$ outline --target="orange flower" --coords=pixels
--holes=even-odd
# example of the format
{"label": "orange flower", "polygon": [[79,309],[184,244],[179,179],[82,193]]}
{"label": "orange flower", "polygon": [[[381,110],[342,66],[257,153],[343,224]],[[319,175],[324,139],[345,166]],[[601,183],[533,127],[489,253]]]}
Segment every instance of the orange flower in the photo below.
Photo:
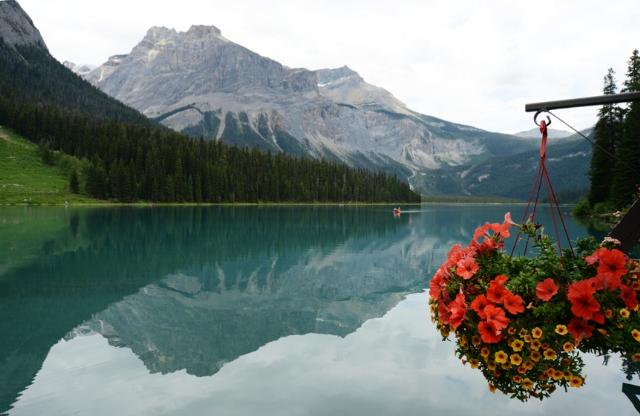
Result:
{"label": "orange flower", "polygon": [[531,360],[535,362],[537,362],[540,360],[541,356],[541,354],[537,351],[532,351],[530,355]]}
{"label": "orange flower", "polygon": [[512,379],[515,383],[520,384],[522,381],[522,377],[518,376],[520,375],[514,375]]}
{"label": "orange flower", "polygon": [[530,345],[530,348],[534,351],[538,351],[541,347],[542,345],[540,341],[538,340],[533,340]]}
{"label": "orange flower", "polygon": [[513,327],[509,327],[507,331],[509,335],[514,335],[516,333],[516,329]]}
{"label": "orange flower", "polygon": [[474,359],[470,359],[469,361],[471,368],[478,368],[480,363],[478,359],[472,358]]}
{"label": "orange flower", "polygon": [[542,329],[538,327],[536,327],[532,329],[531,333],[533,337],[538,339],[542,337],[543,333]]}
{"label": "orange flower", "polygon": [[492,393],[495,393],[496,389],[496,388],[490,381],[488,384],[489,391]]}
{"label": "orange flower", "polygon": [[569,342],[565,342],[563,345],[563,350],[566,352],[571,352],[573,350],[574,346],[573,344]]}
{"label": "orange flower", "polygon": [[547,278],[537,284],[536,289],[536,296],[540,299],[544,301],[549,301],[558,291],[558,287],[555,282],[552,278]]}
{"label": "orange flower", "polygon": [[489,355],[490,353],[489,348],[485,347],[483,347],[480,352],[480,355],[484,358],[486,359]]}
{"label": "orange flower", "polygon": [[631,332],[632,335],[634,339],[638,342],[640,342],[640,331],[636,330],[638,329],[633,329]]}
{"label": "orange flower", "polygon": [[534,383],[529,378],[525,378],[522,382],[522,386],[525,390],[529,390],[533,387]]}
{"label": "orange flower", "polygon": [[565,325],[559,324],[555,326],[555,332],[560,335],[566,335],[568,332],[567,328]]}
{"label": "orange flower", "polygon": [[636,362],[640,361],[640,353],[633,353],[631,357],[632,361]]}
{"label": "orange flower", "polygon": [[569,378],[569,382],[571,386],[572,387],[580,387],[582,386],[584,381],[583,380],[581,377],[574,375]]}

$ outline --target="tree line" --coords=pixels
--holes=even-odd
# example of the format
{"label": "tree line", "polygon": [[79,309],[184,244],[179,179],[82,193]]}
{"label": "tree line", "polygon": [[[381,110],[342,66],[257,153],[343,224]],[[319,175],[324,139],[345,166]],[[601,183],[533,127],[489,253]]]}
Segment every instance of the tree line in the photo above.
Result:
{"label": "tree line", "polygon": [[[625,208],[638,198],[640,189],[640,102],[632,102],[626,106],[621,106],[614,104],[605,105],[599,110],[598,119],[594,131],[595,144],[593,150],[590,170],[591,186],[587,201],[591,210],[603,212]],[[640,54],[636,48],[629,59],[626,75],[621,92],[640,92]],[[610,68],[604,78],[603,93],[607,95],[619,93],[615,77],[615,72]]]}
{"label": "tree line", "polygon": [[333,161],[298,158],[280,153],[275,154],[231,146],[215,141],[191,139],[156,124],[130,108],[109,97],[72,73],[39,47],[12,47],[0,42],[0,124],[5,125],[46,149],[58,150],[87,161],[82,172],[72,174],[69,188],[84,191],[92,197],[126,202],[139,200],[165,202],[308,202],[357,202],[396,201],[417,202],[421,199],[406,183],[393,176],[350,167]]}

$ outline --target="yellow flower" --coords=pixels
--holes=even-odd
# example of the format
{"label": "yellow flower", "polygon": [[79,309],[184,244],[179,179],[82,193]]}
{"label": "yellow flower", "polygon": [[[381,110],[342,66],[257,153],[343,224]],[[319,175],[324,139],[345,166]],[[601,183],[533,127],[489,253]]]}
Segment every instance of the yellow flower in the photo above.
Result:
{"label": "yellow flower", "polygon": [[541,343],[539,340],[533,340],[530,345],[530,348],[535,351],[538,351],[540,348],[542,344]]}
{"label": "yellow flower", "polygon": [[566,335],[568,332],[568,330],[566,326],[561,324],[557,324],[555,328],[555,332],[560,335]]}
{"label": "yellow flower", "polygon": [[607,309],[606,311],[605,309],[605,317],[609,319],[613,316],[613,313],[611,309]]}
{"label": "yellow flower", "polygon": [[521,337],[523,337],[529,332],[526,329],[522,328],[519,333],[520,338]]}
{"label": "yellow flower", "polygon": [[501,364],[501,368],[504,370],[506,370],[510,369],[510,365],[509,362],[508,362]]}
{"label": "yellow flower", "polygon": [[621,308],[619,312],[621,317],[625,319],[627,319],[630,315],[630,311],[628,309],[624,308]]}
{"label": "yellow flower", "polygon": [[566,352],[571,352],[573,350],[574,346],[571,342],[565,342],[563,345],[563,350]]}
{"label": "yellow flower", "polygon": [[520,375],[517,375],[513,376],[512,380],[516,383],[518,383],[518,384],[522,382],[522,377],[518,376]]}
{"label": "yellow flower", "polygon": [[510,345],[513,350],[517,352],[521,351],[524,345],[524,342],[518,339],[514,340],[513,340]]}
{"label": "yellow flower", "polygon": [[553,374],[552,376],[554,380],[560,380],[564,377],[564,373],[562,371],[558,370],[554,370]]}
{"label": "yellow flower", "polygon": [[556,359],[557,355],[555,351],[553,349],[549,348],[545,350],[544,351],[543,353],[545,361],[546,360],[552,360]]}
{"label": "yellow flower", "polygon": [[518,354],[511,354],[510,356],[510,360],[511,364],[518,366],[519,365],[522,363],[522,357]]}
{"label": "yellow flower", "polygon": [[631,332],[631,333],[633,337],[636,341],[640,342],[640,331],[636,329],[633,329]]}
{"label": "yellow flower", "polygon": [[470,360],[469,361],[471,368],[478,368],[480,363],[477,359],[474,358]]}
{"label": "yellow flower", "polygon": [[529,378],[525,378],[522,382],[522,384],[521,384],[524,389],[527,390],[531,389],[533,387],[533,383]]}
{"label": "yellow flower", "polygon": [[545,371],[545,375],[548,377],[553,377],[555,370],[556,369],[554,369],[550,367],[551,368],[549,368]]}
{"label": "yellow flower", "polygon": [[508,356],[504,351],[500,350],[495,353],[494,358],[496,363],[502,364],[507,362]]}
{"label": "yellow flower", "polygon": [[532,340],[532,339],[531,335],[528,335],[528,334],[523,337],[526,343],[530,343]]}
{"label": "yellow flower", "polygon": [[581,377],[573,375],[573,376],[570,377],[569,382],[572,387],[581,387],[583,384],[583,380]]}
{"label": "yellow flower", "polygon": [[527,370],[528,369],[523,366],[520,366],[517,368],[517,372],[520,374],[525,374]]}
{"label": "yellow flower", "polygon": [[543,333],[542,329],[538,327],[536,327],[532,329],[532,335],[533,337],[538,339],[542,337]]}
{"label": "yellow flower", "polygon": [[631,357],[632,361],[638,362],[639,360],[640,362],[640,353],[634,353]]}

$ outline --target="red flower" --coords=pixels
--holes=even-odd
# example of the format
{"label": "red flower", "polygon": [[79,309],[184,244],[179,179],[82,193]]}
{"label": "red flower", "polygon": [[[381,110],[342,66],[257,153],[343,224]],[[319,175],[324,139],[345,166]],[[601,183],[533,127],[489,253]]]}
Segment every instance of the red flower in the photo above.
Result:
{"label": "red flower", "polygon": [[449,324],[451,314],[445,302],[441,301],[439,302],[438,303],[438,318],[440,322],[444,325]]}
{"label": "red flower", "polygon": [[600,310],[600,305],[596,299],[593,296],[596,290],[591,280],[589,278],[588,280],[580,281],[570,285],[568,291],[568,298],[572,305],[571,308],[572,313],[576,316],[588,320],[593,319],[595,314]]}
{"label": "red flower", "polygon": [[490,282],[489,287],[487,291],[487,297],[491,302],[498,303],[502,303],[506,294],[509,293],[504,284],[508,278],[507,276],[503,275],[498,275],[494,280]]}
{"label": "red flower", "polygon": [[626,257],[624,253],[616,249],[610,250],[606,249],[604,250],[599,250],[599,258],[600,262],[597,271],[598,275],[608,278],[619,278],[626,274],[628,271],[626,267]]}
{"label": "red flower", "polygon": [[501,330],[507,327],[509,321],[505,314],[504,310],[502,308],[491,305],[487,305],[484,309],[485,316],[486,322],[491,324],[496,330]]}
{"label": "red flower", "polygon": [[495,343],[499,342],[502,337],[502,331],[496,329],[494,325],[488,322],[482,321],[478,324],[478,331],[480,335],[483,342],[488,344]]}
{"label": "red flower", "polygon": [[474,234],[471,243],[478,243],[479,239],[482,237],[486,236],[489,229],[491,225],[487,223],[482,226],[478,227],[474,232]]}
{"label": "red flower", "polygon": [[509,212],[505,214],[504,221],[502,224],[498,223],[490,224],[490,228],[494,233],[494,234],[502,239],[505,239],[511,236],[509,231],[510,227],[515,223],[511,220],[511,216]]}
{"label": "red flower", "polygon": [[540,299],[544,301],[549,301],[558,291],[558,287],[552,278],[547,278],[537,284],[536,289],[536,296]]}
{"label": "red flower", "polygon": [[466,280],[471,278],[478,271],[479,267],[472,256],[467,256],[457,262],[456,267],[457,265],[456,273],[461,277]]}
{"label": "red flower", "polygon": [[484,309],[488,304],[489,306],[489,302],[487,299],[484,295],[479,295],[472,301],[470,305],[472,309],[476,312],[481,319],[485,319],[486,317],[485,312],[484,314]]}
{"label": "red flower", "polygon": [[587,321],[577,318],[572,318],[572,319],[567,327],[568,331],[574,338],[576,344],[578,344],[582,339],[589,338],[592,336],[593,327],[589,325]]}
{"label": "red flower", "polygon": [[588,265],[592,265],[598,262],[600,258],[600,252],[608,250],[605,248],[600,248],[596,250],[589,256],[585,257],[585,261]]}
{"label": "red flower", "polygon": [[636,292],[630,287],[625,285],[621,285],[620,288],[621,292],[620,296],[624,301],[626,306],[630,309],[634,309],[638,304]]}
{"label": "red flower", "polygon": [[515,315],[524,311],[524,306],[523,299],[518,295],[509,292],[504,296],[504,300],[503,304],[504,308],[512,314]]}
{"label": "red flower", "polygon": [[603,290],[605,289],[610,290],[614,290],[618,289],[622,285],[622,281],[620,276],[616,276],[608,273],[601,275],[601,273],[590,279],[594,282],[594,284],[597,290]]}
{"label": "red flower", "polygon": [[433,277],[429,283],[430,287],[429,294],[432,299],[439,299],[441,295],[442,291],[446,286],[446,282],[444,280],[444,276],[440,268]]}
{"label": "red flower", "polygon": [[450,313],[449,322],[451,326],[455,331],[465,318],[467,307],[464,294],[459,292],[456,297],[448,306]]}

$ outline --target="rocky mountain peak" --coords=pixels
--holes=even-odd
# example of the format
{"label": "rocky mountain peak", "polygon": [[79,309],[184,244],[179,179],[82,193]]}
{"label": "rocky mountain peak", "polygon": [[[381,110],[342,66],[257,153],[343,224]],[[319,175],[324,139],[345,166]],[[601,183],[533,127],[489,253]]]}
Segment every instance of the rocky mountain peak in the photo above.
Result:
{"label": "rocky mountain peak", "polygon": [[40,33],[33,23],[31,19],[27,14],[15,0],[5,0],[0,2],[0,36],[6,44],[13,46],[18,45],[32,45],[41,47],[47,49],[46,45]]}
{"label": "rocky mountain peak", "polygon": [[221,33],[220,29],[212,25],[192,25],[186,33],[189,36],[199,38],[215,36],[216,37],[220,37]]}
{"label": "rocky mountain peak", "polygon": [[363,80],[357,72],[345,65],[341,67],[337,68],[320,69],[316,71],[318,77],[318,81],[320,85],[325,85],[343,79],[351,79],[362,82]]}

